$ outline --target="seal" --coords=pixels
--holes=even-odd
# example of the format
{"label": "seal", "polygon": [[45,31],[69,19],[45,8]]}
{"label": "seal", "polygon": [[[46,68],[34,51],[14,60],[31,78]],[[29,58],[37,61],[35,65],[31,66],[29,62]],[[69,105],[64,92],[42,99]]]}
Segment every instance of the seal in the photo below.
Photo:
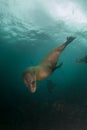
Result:
{"label": "seal", "polygon": [[87,63],[87,55],[83,57],[76,60],[76,62],[81,63],[82,62]]}
{"label": "seal", "polygon": [[50,52],[48,54],[37,66],[32,66],[27,68],[23,73],[23,79],[25,84],[29,89],[31,93],[35,93],[36,91],[36,87],[37,89],[36,85],[36,81],[38,80],[42,80],[48,77],[57,69],[61,67],[63,63],[61,63],[57,66],[56,67],[57,63],[57,62],[60,56],[61,52],[65,49],[68,44],[72,42],[75,38],[76,37],[69,36],[71,37],[67,37],[66,43],[65,41],[62,45],[58,46],[60,47],[55,48]]}

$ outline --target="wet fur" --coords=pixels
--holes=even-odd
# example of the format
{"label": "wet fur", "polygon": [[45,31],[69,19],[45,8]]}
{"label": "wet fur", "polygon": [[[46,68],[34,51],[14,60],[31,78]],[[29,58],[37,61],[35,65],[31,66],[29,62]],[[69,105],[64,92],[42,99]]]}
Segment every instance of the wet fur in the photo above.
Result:
{"label": "wet fur", "polygon": [[[26,85],[30,90],[33,94],[36,90],[36,80],[42,80],[46,78],[51,75],[54,71],[55,70],[58,68],[60,68],[62,64],[61,64],[58,66],[56,66],[58,60],[61,53],[69,43],[73,41],[75,38],[76,37],[68,37],[66,42],[60,46],[54,49],[49,53],[48,54],[37,66],[35,66],[27,68],[23,74],[23,78]],[[35,84],[33,85],[32,86],[32,82],[34,82],[35,80]]]}

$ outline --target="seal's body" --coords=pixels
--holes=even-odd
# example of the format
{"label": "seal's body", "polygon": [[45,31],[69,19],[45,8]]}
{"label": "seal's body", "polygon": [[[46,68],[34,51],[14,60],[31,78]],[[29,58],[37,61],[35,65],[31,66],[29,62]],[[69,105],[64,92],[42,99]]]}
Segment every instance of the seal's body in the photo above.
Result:
{"label": "seal's body", "polygon": [[46,78],[51,75],[54,71],[55,70],[58,68],[60,68],[62,65],[62,63],[57,66],[56,65],[58,60],[61,53],[69,43],[70,43],[76,38],[74,37],[68,37],[66,42],[60,46],[52,50],[37,66],[27,68],[23,74],[23,78],[25,83],[27,87],[29,87],[30,90],[33,94],[36,90],[36,80],[42,80]]}

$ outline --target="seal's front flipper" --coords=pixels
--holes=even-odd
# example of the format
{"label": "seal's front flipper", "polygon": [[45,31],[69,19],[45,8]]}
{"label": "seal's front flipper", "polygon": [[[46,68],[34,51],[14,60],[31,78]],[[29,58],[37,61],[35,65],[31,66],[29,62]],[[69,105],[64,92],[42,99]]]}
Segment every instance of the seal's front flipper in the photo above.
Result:
{"label": "seal's front flipper", "polygon": [[53,70],[54,71],[59,68],[63,65],[63,63],[62,61],[59,65],[54,67]]}

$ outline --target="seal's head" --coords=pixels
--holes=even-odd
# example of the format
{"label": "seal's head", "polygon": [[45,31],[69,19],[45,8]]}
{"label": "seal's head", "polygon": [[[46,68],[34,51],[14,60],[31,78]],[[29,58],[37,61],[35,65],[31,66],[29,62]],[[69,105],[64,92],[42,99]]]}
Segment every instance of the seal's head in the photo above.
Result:
{"label": "seal's head", "polygon": [[26,70],[23,74],[23,79],[25,84],[29,89],[31,93],[35,93],[36,91],[36,76],[34,68],[30,68]]}

